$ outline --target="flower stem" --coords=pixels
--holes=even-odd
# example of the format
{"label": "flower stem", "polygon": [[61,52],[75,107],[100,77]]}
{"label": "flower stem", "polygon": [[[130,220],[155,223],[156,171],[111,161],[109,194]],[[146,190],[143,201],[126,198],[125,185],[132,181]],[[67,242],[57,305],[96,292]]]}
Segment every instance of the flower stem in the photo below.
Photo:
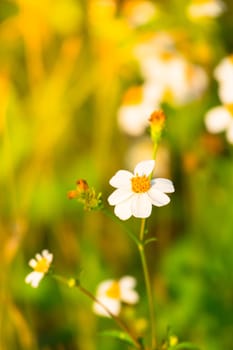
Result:
{"label": "flower stem", "polygon": [[143,346],[139,341],[131,332],[128,328],[121,320],[119,317],[115,315],[100,301],[90,292],[87,289],[80,285],[79,281],[78,281],[74,279],[67,279],[62,276],[53,274],[52,277],[58,281],[63,283],[70,287],[74,287],[78,288],[81,292],[94,302],[101,306],[106,312],[116,323],[124,332],[128,334],[134,344],[136,349],[143,350],[145,350]]}
{"label": "flower stem", "polygon": [[143,271],[145,282],[146,289],[147,293],[148,303],[150,322],[151,332],[151,350],[154,350],[156,347],[155,326],[154,310],[154,306],[151,286],[149,273],[148,266],[145,254],[144,236],[146,219],[142,219],[139,237],[140,237],[140,244],[138,244],[138,247],[140,255]]}

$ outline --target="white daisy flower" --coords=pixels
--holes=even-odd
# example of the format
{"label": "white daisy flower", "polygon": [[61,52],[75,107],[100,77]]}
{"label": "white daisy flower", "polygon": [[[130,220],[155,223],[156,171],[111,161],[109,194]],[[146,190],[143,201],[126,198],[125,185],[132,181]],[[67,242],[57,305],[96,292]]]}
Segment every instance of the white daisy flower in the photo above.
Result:
{"label": "white daisy flower", "polygon": [[37,288],[41,280],[48,271],[50,267],[51,263],[53,259],[53,254],[49,253],[49,251],[47,250],[43,250],[41,254],[37,254],[35,255],[35,259],[31,259],[29,262],[29,265],[34,271],[28,274],[25,279],[25,282],[35,288]]}
{"label": "white daisy flower", "polygon": [[132,216],[139,218],[146,218],[150,216],[152,209],[152,205],[158,206],[158,207],[166,205],[170,202],[170,198],[164,193],[170,193],[174,192],[174,188],[173,184],[170,180],[162,178],[152,179],[149,178],[154,168],[155,162],[154,160],[146,160],[138,163],[134,170],[134,173],[124,170],[119,170],[110,180],[110,184],[117,189],[109,196],[108,200],[109,204],[115,206],[114,213],[122,220],[126,220]]}
{"label": "white daisy flower", "polygon": [[[125,276],[118,280],[107,280],[101,283],[97,288],[96,297],[100,303],[104,305],[111,313],[117,316],[120,312],[121,308],[121,303],[123,302],[129,304],[133,304],[137,303],[139,299],[139,294],[133,289],[136,285],[136,281],[134,277],[129,276]],[[99,315],[108,317],[110,316],[104,308],[98,303],[94,303],[93,308],[94,312]]]}

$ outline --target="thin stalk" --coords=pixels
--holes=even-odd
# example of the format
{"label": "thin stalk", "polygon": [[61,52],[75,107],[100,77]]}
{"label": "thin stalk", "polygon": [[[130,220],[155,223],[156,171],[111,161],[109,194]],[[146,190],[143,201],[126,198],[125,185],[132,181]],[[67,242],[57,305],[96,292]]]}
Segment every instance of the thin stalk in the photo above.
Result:
{"label": "thin stalk", "polygon": [[[116,323],[124,332],[128,334],[134,344],[136,348],[140,350],[144,350],[143,346],[138,340],[131,332],[128,328],[121,320],[118,316],[114,315],[110,310],[89,291],[74,280],[72,279],[75,283],[72,284],[72,287],[76,287],[77,288],[85,295],[94,302],[101,306],[106,312]],[[59,275],[52,275],[54,279],[55,279],[69,286],[70,285],[69,280]]]}
{"label": "thin stalk", "polygon": [[145,282],[146,289],[147,293],[148,303],[150,322],[151,332],[151,349],[154,350],[156,347],[155,325],[154,310],[154,306],[151,286],[149,273],[148,266],[145,254],[144,236],[146,219],[142,219],[139,237],[140,237],[140,243],[138,246],[139,251],[142,265]]}

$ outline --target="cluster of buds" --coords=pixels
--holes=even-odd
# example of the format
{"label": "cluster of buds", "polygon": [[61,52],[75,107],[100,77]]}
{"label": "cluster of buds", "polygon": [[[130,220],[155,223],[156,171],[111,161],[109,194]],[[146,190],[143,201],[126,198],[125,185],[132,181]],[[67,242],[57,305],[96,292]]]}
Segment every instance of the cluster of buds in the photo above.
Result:
{"label": "cluster of buds", "polygon": [[80,179],[76,181],[76,189],[74,190],[69,191],[67,195],[69,199],[75,199],[79,202],[83,204],[85,210],[89,211],[93,210],[97,210],[102,208],[102,204],[101,193],[97,194],[94,188],[90,188],[88,184],[85,180],[81,179]]}

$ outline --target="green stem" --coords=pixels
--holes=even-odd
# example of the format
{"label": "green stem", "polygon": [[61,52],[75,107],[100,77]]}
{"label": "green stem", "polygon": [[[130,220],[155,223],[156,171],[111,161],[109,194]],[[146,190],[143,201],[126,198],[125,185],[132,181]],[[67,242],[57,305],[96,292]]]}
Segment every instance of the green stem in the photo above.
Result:
{"label": "green stem", "polygon": [[[154,146],[152,155],[152,159],[154,159],[155,160],[158,148],[158,143],[155,143]],[[151,175],[152,177],[152,174]]]}
{"label": "green stem", "polygon": [[152,289],[151,286],[149,273],[148,266],[145,254],[144,236],[146,219],[142,219],[139,237],[140,237],[140,244],[138,244],[138,247],[140,255],[143,271],[145,282],[146,289],[147,293],[149,312],[150,321],[151,333],[151,350],[154,350],[156,347],[155,327],[154,308],[152,293]]}
{"label": "green stem", "polygon": [[52,277],[58,281],[63,283],[67,285],[67,286],[74,287],[78,288],[81,292],[94,302],[101,306],[106,312],[116,323],[124,332],[126,332],[131,339],[137,349],[141,350],[145,350],[143,346],[138,340],[131,332],[128,328],[121,320],[118,316],[115,315],[100,301],[90,292],[85,288],[79,284],[79,282],[73,279],[67,279],[62,276],[58,275],[52,275]]}

